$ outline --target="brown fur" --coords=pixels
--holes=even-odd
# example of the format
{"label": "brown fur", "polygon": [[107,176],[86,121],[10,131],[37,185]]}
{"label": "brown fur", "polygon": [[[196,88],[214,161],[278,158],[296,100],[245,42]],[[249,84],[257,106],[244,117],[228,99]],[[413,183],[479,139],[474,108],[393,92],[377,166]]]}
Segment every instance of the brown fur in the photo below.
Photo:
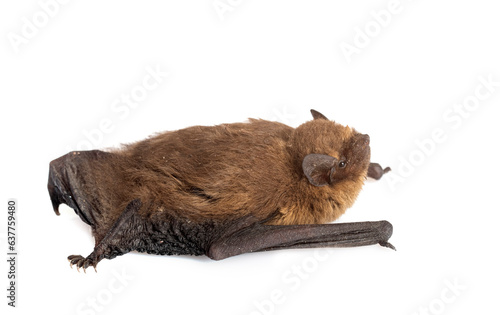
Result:
{"label": "brown fur", "polygon": [[56,214],[61,203],[69,205],[92,229],[97,244],[90,256],[72,255],[68,257],[70,264],[85,269],[105,258],[109,259],[133,251],[164,255],[204,255],[217,260],[248,252],[292,248],[361,246],[375,244],[394,248],[388,241],[392,233],[392,226],[388,221],[325,224],[338,218],[353,204],[367,176],[379,179],[388,170],[375,163],[370,163],[369,137],[327,119],[324,115],[312,110],[314,119],[294,128],[275,122],[251,119],[246,123],[225,124],[211,127],[197,126],[171,132],[160,133],[148,139],[108,152],[98,150],[71,152],[52,161],[49,168],[48,190]]}
{"label": "brown fur", "polygon": [[[370,158],[369,146],[359,149],[357,141],[361,135],[353,129],[325,119],[316,119],[305,123],[295,129],[280,123],[261,120],[250,119],[248,123],[225,124],[209,127],[197,126],[171,132],[161,133],[148,139],[128,145],[114,152],[110,159],[94,165],[96,182],[111,181],[107,187],[113,187],[113,192],[102,192],[92,187],[101,203],[108,203],[103,208],[117,209],[109,213],[102,213],[100,219],[112,224],[129,201],[137,198],[150,205],[141,209],[142,215],[149,216],[169,210],[196,223],[205,219],[227,219],[252,215],[260,220],[269,219],[268,224],[278,224],[283,225],[325,223],[337,219],[353,204],[365,180]],[[305,176],[301,164],[305,156],[312,153],[325,154],[348,162],[347,168],[336,171],[335,180],[331,185],[319,187],[312,185]]]}

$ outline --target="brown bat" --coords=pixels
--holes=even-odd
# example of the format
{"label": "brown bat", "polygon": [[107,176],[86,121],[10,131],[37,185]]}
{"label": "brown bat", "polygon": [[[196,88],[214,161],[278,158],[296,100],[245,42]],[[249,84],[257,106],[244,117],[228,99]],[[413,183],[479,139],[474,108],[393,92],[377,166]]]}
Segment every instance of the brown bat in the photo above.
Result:
{"label": "brown bat", "polygon": [[102,258],[110,259],[132,251],[163,255],[206,255],[212,259],[218,260],[244,253],[292,248],[343,247],[377,244],[394,248],[388,241],[392,233],[392,226],[388,221],[324,224],[337,219],[353,204],[367,177],[380,178],[389,168],[383,169],[377,163],[370,163],[369,136],[329,120],[317,111],[311,110],[314,119],[295,128],[276,122],[253,119],[246,123],[223,124],[216,126],[196,126],[176,131],[161,133],[142,141],[107,152],[96,150],[71,152],[50,162],[48,188],[54,210],[59,216],[58,205],[64,203],[71,207],[82,220],[91,226],[96,246],[89,256],[72,255],[68,257],[70,264],[82,268],[95,267]]}

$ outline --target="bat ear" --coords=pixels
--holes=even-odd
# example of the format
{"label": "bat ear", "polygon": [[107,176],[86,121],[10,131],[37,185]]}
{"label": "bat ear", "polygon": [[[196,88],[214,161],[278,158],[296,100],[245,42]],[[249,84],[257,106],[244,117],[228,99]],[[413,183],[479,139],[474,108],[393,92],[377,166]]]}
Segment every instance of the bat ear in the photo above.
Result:
{"label": "bat ear", "polygon": [[318,187],[323,186],[330,184],[332,180],[332,176],[335,171],[335,167],[337,159],[331,156],[322,154],[308,154],[303,160],[302,165],[303,171],[305,175],[311,184]]}
{"label": "bat ear", "polygon": [[328,118],[319,112],[313,109],[310,110],[314,120],[321,119],[328,120]]}

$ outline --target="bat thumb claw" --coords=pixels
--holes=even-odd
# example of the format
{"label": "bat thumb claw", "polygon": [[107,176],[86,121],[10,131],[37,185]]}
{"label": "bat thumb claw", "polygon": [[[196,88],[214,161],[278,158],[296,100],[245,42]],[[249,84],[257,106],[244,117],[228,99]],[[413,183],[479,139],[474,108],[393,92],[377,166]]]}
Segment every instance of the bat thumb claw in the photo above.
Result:
{"label": "bat thumb claw", "polygon": [[381,246],[389,248],[395,251],[396,251],[396,249],[393,245],[386,241],[382,241],[378,243],[380,244],[378,245],[382,245]]}

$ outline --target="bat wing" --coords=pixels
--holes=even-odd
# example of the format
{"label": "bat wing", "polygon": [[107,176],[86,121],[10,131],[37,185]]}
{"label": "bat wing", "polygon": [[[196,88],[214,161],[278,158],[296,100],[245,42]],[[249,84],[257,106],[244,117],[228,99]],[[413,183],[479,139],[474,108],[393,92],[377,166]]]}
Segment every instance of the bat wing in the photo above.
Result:
{"label": "bat wing", "polygon": [[212,244],[207,254],[211,259],[219,260],[244,253],[282,249],[308,248],[331,247],[347,247],[362,246],[376,244],[395,249],[388,241],[392,234],[393,229],[391,224],[387,221],[377,221],[373,222],[363,222],[328,224],[298,225],[267,225],[256,223],[228,235],[225,235]]}

